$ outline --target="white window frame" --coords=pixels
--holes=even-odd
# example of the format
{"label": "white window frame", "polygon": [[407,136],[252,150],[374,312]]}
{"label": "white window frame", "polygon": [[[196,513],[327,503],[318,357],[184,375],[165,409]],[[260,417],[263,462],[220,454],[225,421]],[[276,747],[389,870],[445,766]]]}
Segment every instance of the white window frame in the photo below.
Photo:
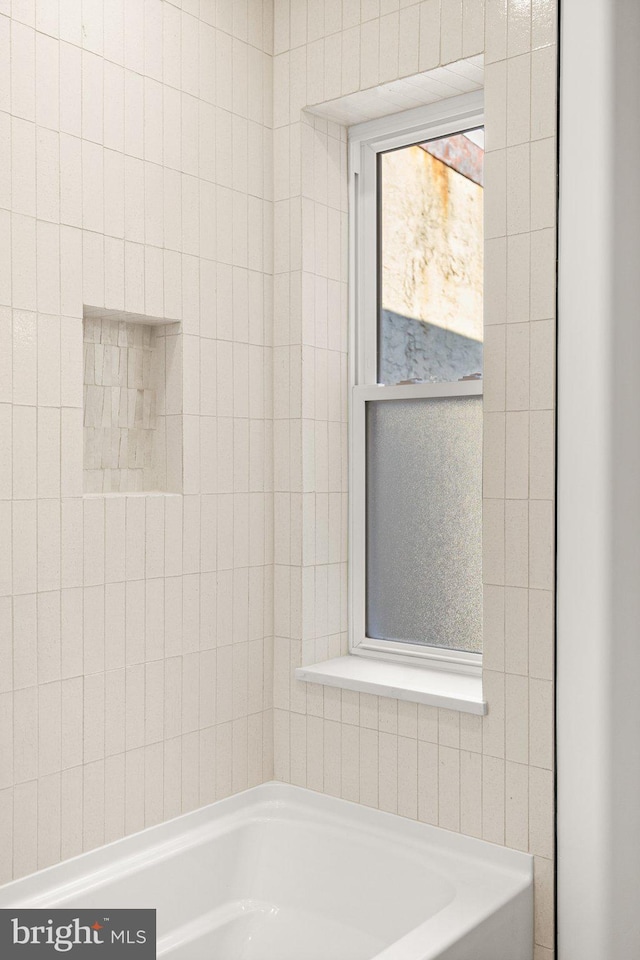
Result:
{"label": "white window frame", "polygon": [[466,673],[481,674],[482,654],[423,645],[370,638],[366,636],[366,459],[365,438],[367,401],[445,397],[482,396],[482,381],[469,381],[385,386],[377,383],[378,292],[377,159],[379,153],[484,125],[484,95],[480,91],[350,127],[349,134],[349,476],[349,646],[350,654]]}

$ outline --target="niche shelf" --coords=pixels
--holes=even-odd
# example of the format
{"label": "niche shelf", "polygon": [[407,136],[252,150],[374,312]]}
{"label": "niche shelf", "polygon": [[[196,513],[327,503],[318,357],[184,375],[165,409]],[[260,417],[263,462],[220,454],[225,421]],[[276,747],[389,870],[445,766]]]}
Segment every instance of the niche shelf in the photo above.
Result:
{"label": "niche shelf", "polygon": [[84,437],[83,478],[85,495],[154,492],[180,493],[182,488],[182,350],[179,323],[132,313],[85,306],[83,311],[84,389],[83,433]]}

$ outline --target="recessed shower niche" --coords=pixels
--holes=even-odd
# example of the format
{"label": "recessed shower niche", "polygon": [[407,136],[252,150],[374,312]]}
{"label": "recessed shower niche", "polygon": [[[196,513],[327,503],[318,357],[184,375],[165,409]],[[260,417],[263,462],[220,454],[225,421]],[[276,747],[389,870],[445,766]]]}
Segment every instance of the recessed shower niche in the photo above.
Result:
{"label": "recessed shower niche", "polygon": [[152,492],[182,492],[182,351],[180,324],[146,316],[85,306],[83,323],[84,353],[84,408],[83,423],[84,445],[84,494]]}

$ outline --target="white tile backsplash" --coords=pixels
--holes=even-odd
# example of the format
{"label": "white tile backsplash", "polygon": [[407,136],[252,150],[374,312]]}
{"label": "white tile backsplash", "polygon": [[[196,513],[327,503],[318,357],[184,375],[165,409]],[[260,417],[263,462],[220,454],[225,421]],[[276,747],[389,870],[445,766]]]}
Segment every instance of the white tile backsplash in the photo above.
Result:
{"label": "white tile backsplash", "polygon": [[[10,453],[0,469],[0,661],[3,721],[1,803],[13,828],[14,849],[1,861],[17,876],[271,776],[270,707],[271,555],[269,421],[270,412],[271,239],[269,102],[272,14],[269,1],[251,4],[251,16],[216,24],[210,3],[174,6],[156,1],[15,4],[0,10],[0,60],[8,72],[0,86],[0,262],[0,365],[0,439]],[[216,609],[219,507],[218,462],[229,464],[228,493],[238,498],[237,518],[251,515],[252,538],[231,535],[227,553],[229,618]],[[215,776],[216,729],[227,719],[216,698],[219,652],[236,640],[234,722],[243,724],[229,741],[228,775]],[[232,352],[226,386],[217,389],[216,289],[222,260],[233,280],[233,311],[219,328]],[[228,116],[231,181],[215,168],[216,123]],[[218,417],[226,414],[228,446],[216,453]],[[215,44],[229,55],[218,59],[220,90],[215,87]],[[228,220],[216,193],[229,186]],[[246,381],[234,399],[234,376]]]}

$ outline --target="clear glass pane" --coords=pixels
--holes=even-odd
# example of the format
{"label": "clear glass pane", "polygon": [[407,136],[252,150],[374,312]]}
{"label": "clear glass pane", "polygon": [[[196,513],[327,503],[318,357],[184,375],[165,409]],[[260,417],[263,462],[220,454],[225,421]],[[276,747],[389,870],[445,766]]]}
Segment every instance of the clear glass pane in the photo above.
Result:
{"label": "clear glass pane", "polygon": [[366,608],[368,637],[417,643],[452,649],[482,652],[482,571],[481,548],[482,501],[482,397],[371,401],[366,404],[367,534]]}
{"label": "clear glass pane", "polygon": [[482,377],[483,308],[483,178],[484,128],[479,128],[395,150],[379,155],[379,295],[378,382],[389,384],[411,381],[439,382]]}

